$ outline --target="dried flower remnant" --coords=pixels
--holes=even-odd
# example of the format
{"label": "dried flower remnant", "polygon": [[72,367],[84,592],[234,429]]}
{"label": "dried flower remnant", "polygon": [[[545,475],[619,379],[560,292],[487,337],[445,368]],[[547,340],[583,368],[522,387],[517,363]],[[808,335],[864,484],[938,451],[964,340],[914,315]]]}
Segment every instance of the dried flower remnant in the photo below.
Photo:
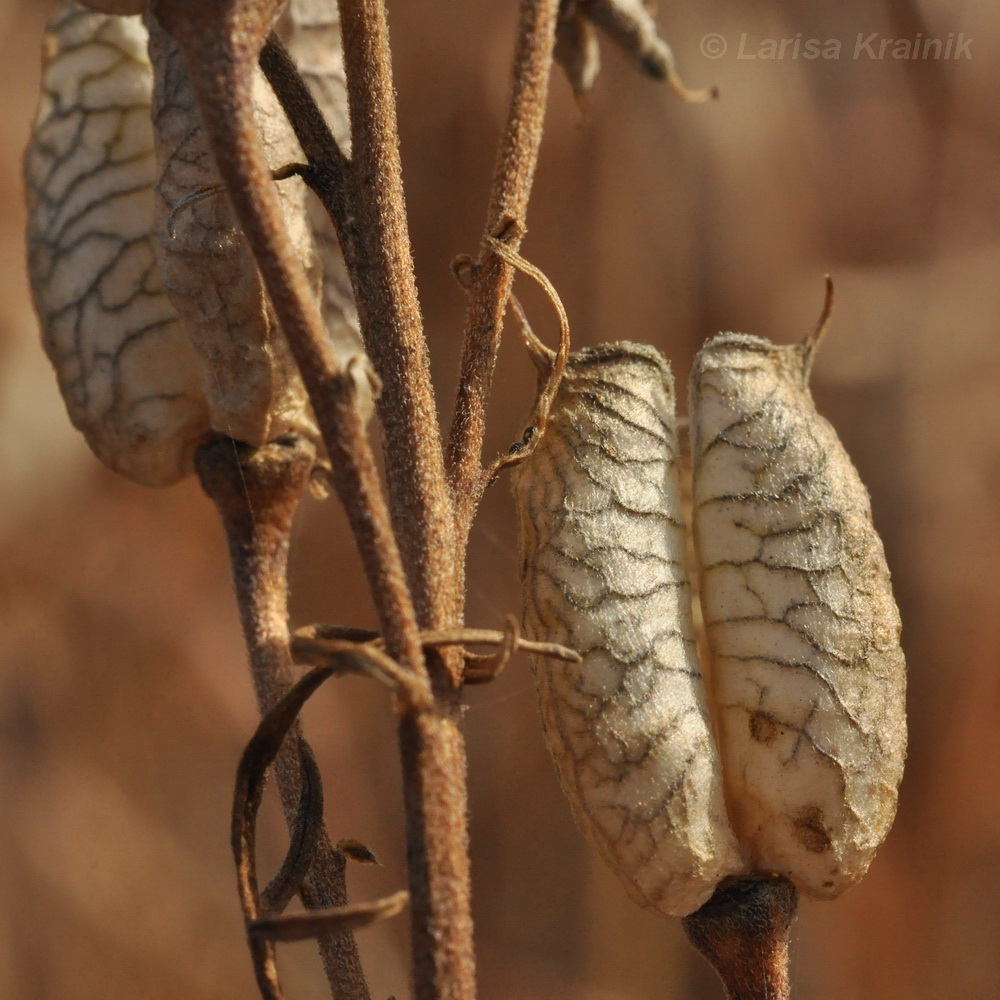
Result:
{"label": "dried flower remnant", "polygon": [[682,99],[692,102],[700,102],[719,97],[717,89],[691,90],[683,82],[678,72],[672,50],[660,35],[653,15],[642,0],[561,0],[554,59],[564,70],[578,100],[584,97],[592,88],[600,68],[600,58],[594,28],[598,28],[631,58],[642,72],[656,80],[666,80]]}
{"label": "dried flower remnant", "polygon": [[43,47],[42,97],[25,159],[28,212],[27,234],[29,275],[46,351],[53,365],[71,419],[103,463],[140,483],[157,487],[177,481],[192,470],[194,448],[208,427],[207,408],[190,342],[162,288],[151,238],[156,170],[149,113],[153,78],[146,54],[146,34],[139,18],[93,13],[74,3],[62,3],[47,27]]}
{"label": "dried flower remnant", "polygon": [[600,70],[600,50],[595,29],[590,21],[583,16],[574,4],[568,4],[561,10],[556,29],[556,42],[552,58],[563,70],[578,101],[592,90]]}
{"label": "dried flower remnant", "polygon": [[835,898],[865,873],[894,816],[905,754],[905,662],[899,642],[900,625],[881,542],[873,526],[868,494],[831,425],[817,413],[807,384],[816,340],[784,347],[754,336],[722,333],[707,343],[696,359],[691,381],[696,545],[702,578],[702,602],[712,660],[711,678],[730,817],[756,871],[781,873],[812,897]]}
{"label": "dried flower remnant", "polygon": [[721,879],[745,869],[726,817],[719,760],[713,743],[702,678],[696,657],[688,580],[684,565],[685,531],[681,509],[673,381],[666,361],[651,347],[622,343],[587,349],[572,356],[538,447],[515,471],[513,480],[520,521],[526,634],[574,647],[583,655],[582,664],[533,662],[546,738],[564,788],[579,823],[637,903],[670,915],[686,915],[706,902]]}

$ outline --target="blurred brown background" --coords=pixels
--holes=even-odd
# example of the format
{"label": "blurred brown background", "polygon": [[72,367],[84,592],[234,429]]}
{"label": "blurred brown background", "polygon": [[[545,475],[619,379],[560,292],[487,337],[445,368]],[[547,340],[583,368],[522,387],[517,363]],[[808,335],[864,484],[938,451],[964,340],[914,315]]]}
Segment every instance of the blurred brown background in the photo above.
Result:
{"label": "blurred brown background", "polygon": [[[1000,998],[1000,118],[1000,3],[873,1],[711,0],[665,5],[659,19],[690,85],[720,84],[719,104],[692,107],[636,73],[605,44],[603,71],[583,124],[562,77],[556,77],[525,251],[561,289],[577,344],[624,338],[652,341],[671,357],[681,381],[700,342],[718,329],[738,329],[790,342],[815,323],[827,270],[838,285],[836,320],[814,374],[815,393],[868,482],[896,583],[910,668],[911,747],[898,820],[865,881],[837,902],[804,904],[794,930],[794,985],[799,1000]],[[39,41],[48,6],[33,0],[0,1],[0,672],[0,996],[28,1000],[224,999],[254,997],[226,840],[233,767],[255,720],[219,526],[194,483],[154,493],[104,472],[69,425],[36,336],[23,267],[20,159],[36,97]],[[478,946],[482,997],[707,1000],[721,996],[712,975],[682,940],[679,924],[635,909],[574,828],[541,740],[527,663],[516,660],[495,685],[470,693],[467,717]],[[464,300],[447,265],[477,246],[506,91],[516,1],[390,3],[412,234],[442,411],[450,413]],[[351,870],[355,899],[393,890],[403,884],[398,771],[388,699],[360,680],[342,680],[310,706],[307,724],[324,766],[330,831],[372,844],[386,867]],[[373,615],[356,582],[355,559],[336,504],[311,501],[301,515],[293,569],[293,620],[371,624]],[[492,628],[519,606],[512,507],[502,483],[483,506],[471,557],[469,622]],[[509,336],[496,384],[490,452],[517,438],[533,385],[529,367]],[[972,59],[940,62],[852,59],[857,34],[907,38],[966,33]],[[375,997],[407,996],[404,919],[362,935]],[[840,60],[740,60],[766,39],[795,37],[842,40]],[[282,948],[290,998],[325,996],[310,944]],[[267,860],[284,850],[274,804],[263,815]],[[540,332],[553,336],[544,302],[521,289]],[[712,61],[698,47],[707,32],[724,36],[729,51]]]}

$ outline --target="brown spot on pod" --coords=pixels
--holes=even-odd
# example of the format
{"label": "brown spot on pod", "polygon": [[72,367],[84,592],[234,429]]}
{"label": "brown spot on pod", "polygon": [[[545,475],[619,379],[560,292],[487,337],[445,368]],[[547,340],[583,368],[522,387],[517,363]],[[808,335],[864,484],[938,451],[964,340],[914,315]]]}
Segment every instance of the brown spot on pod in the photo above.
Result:
{"label": "brown spot on pod", "polygon": [[[810,806],[802,809],[793,821],[797,838],[805,849],[814,853],[821,854],[830,850],[832,846],[832,841],[829,833],[823,823],[823,810],[818,806]],[[828,881],[825,885],[829,886]]]}
{"label": "brown spot on pod", "polygon": [[780,732],[780,728],[773,717],[764,712],[754,711],[749,718],[749,729],[751,737],[758,742],[767,744],[773,741]]}

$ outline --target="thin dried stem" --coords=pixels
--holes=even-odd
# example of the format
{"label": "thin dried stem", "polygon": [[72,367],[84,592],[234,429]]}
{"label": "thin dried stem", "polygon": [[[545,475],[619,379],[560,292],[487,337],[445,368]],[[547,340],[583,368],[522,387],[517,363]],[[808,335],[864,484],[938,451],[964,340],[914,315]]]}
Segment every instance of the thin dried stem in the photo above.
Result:
{"label": "thin dried stem", "polygon": [[[388,431],[385,445],[389,467],[390,497],[397,533],[405,552],[411,551],[415,562],[408,567],[419,618],[425,624],[447,625],[462,614],[456,569],[457,555],[451,557],[440,543],[442,524],[451,532],[451,508],[444,482],[436,419],[428,425],[424,420],[435,408],[411,267],[401,276],[380,262],[386,255],[369,247],[369,240],[406,247],[405,260],[410,261],[401,184],[373,184],[363,176],[363,160],[346,161],[306,84],[278,38],[272,34],[261,54],[261,66],[286,112],[310,164],[299,173],[323,203],[334,222],[359,304],[361,325],[376,365],[391,361],[390,381],[382,380],[383,421]],[[361,148],[375,147],[395,177],[398,172],[398,146],[394,114],[380,114],[363,121],[357,126],[366,133]],[[391,95],[388,61],[374,72],[367,62],[382,56],[371,45],[354,54],[361,68],[348,69],[348,75],[375,75]],[[430,664],[439,686],[458,686],[462,674],[459,662],[445,656],[442,673],[435,657]],[[408,333],[396,318],[409,302],[418,325]],[[409,431],[402,437],[388,429],[387,411],[401,416]],[[392,489],[400,477],[391,455],[402,461],[404,486]],[[428,512],[415,520],[411,499]],[[382,220],[372,231],[364,227],[374,216]],[[383,189],[393,192],[391,200],[380,197]],[[385,19],[371,14],[375,28]],[[399,358],[411,358],[401,366]],[[397,447],[400,440],[411,445]]]}
{"label": "thin dried stem", "polygon": [[451,511],[446,489],[434,397],[412,265],[403,194],[385,17],[380,3],[351,4],[354,29],[349,43],[345,19],[345,57],[351,113],[353,160],[346,160],[306,85],[280,40],[272,33],[261,54],[260,65],[285,110],[310,165],[301,173],[333,219],[353,284],[362,332],[381,382],[380,414],[386,433],[384,443],[395,524],[422,623],[441,622],[454,611]]}
{"label": "thin dried stem", "polygon": [[[229,546],[235,588],[258,701],[262,714],[278,703],[293,683],[287,620],[287,559],[292,520],[316,456],[313,445],[295,437],[255,450],[220,436],[198,450],[196,462],[202,487],[218,508]],[[322,821],[322,803],[309,752],[296,725],[277,757],[275,775],[291,838],[289,870],[285,872],[285,884],[272,887],[268,893],[269,905],[286,902],[292,884],[308,908],[323,908],[346,905],[345,858],[332,845],[323,825],[303,829],[302,822],[317,810]],[[335,997],[368,1000],[369,995],[355,944],[351,937],[324,937],[320,943],[325,968]],[[261,988],[273,990],[274,984],[265,971],[273,965],[273,957],[263,943],[251,946]],[[302,870],[309,870],[305,879],[297,879]]]}
{"label": "thin dried stem", "polygon": [[831,324],[835,298],[833,281],[831,275],[827,274],[825,278],[825,288],[824,301],[820,317],[815,328],[806,335],[801,344],[803,378],[803,382],[808,385],[817,352],[825,337]]}
{"label": "thin dried stem", "polygon": [[514,56],[512,94],[497,159],[483,245],[473,272],[471,296],[467,312],[459,386],[448,445],[447,466],[462,551],[482,489],[481,457],[486,423],[487,401],[490,393],[504,316],[515,270],[488,245],[488,238],[502,239],[512,250],[518,250],[525,230],[526,214],[541,141],[559,4],[558,0],[522,0],[518,38]]}
{"label": "thin dried stem", "polygon": [[683,920],[683,925],[693,945],[706,957],[723,981],[729,1000],[789,1000],[788,959],[789,933],[797,905],[797,892],[790,881],[780,876],[751,876],[723,883],[700,909]]}
{"label": "thin dried stem", "polygon": [[[386,18],[383,0],[339,0],[352,136],[351,192],[357,247],[344,258],[355,263],[352,279],[367,349],[384,386],[379,404],[392,512],[422,628],[452,627],[461,619],[464,551],[456,546],[451,502],[447,488],[435,406],[414,278],[403,193]],[[438,697],[436,711],[403,714],[399,729],[407,839],[415,1000],[473,1000],[475,985],[467,822],[466,759],[459,700],[463,666],[458,650],[429,655],[428,664]]]}
{"label": "thin dried stem", "polygon": [[351,168],[312,93],[280,38],[272,31],[260,54],[260,66],[276,95],[307,159],[309,165],[299,173],[321,201],[335,224],[342,252],[350,274],[357,269],[354,254],[359,243],[354,217],[350,207],[352,181]]}

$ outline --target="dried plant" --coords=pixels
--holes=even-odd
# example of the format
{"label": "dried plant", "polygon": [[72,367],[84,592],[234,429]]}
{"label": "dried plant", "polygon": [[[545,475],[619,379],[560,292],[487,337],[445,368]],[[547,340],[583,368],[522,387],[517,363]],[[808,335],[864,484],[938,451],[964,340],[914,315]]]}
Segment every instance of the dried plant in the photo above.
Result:
{"label": "dried plant", "polygon": [[[756,472],[814,490],[789,517],[815,548],[850,562],[848,589],[868,586],[868,602],[821,587],[818,567],[787,563],[789,594],[808,585],[823,600],[793,624],[790,595],[778,619],[825,656],[854,658],[832,681],[810,660],[806,715],[741,697],[748,680],[727,661],[786,665],[732,639],[738,601],[707,555],[717,536],[700,508],[696,517],[708,635],[716,663],[707,695],[695,654],[670,370],[654,350],[628,344],[569,356],[569,323],[548,280],[520,255],[554,57],[582,101],[598,77],[600,33],[624,49],[640,69],[693,101],[715,95],[685,88],[642,0],[521,0],[510,97],[480,251],[454,265],[469,297],[453,424],[445,437],[439,426],[407,230],[384,0],[263,0],[93,0],[84,8],[66,0],[49,26],[42,101],[27,158],[30,278],[44,339],[71,417],[104,463],[144,485],[167,485],[194,471],[222,519],[262,722],[239,763],[231,835],[250,950],[261,996],[279,1000],[276,943],[316,937],[334,999],[370,997],[352,932],[410,908],[414,997],[473,1000],[474,990],[462,687],[492,680],[516,649],[532,653],[553,752],[581,823],[640,903],[684,918],[691,939],[715,964],[734,998],[787,996],[787,935],[799,887],[830,896],[860,876],[889,823],[902,756],[901,675],[891,597],[861,485],[806,394],[812,346],[798,354],[751,338],[721,338],[705,347],[695,379],[695,496],[754,505],[746,496],[716,496],[710,467],[722,399],[748,438],[732,464],[734,481],[756,460],[772,464]],[[374,902],[348,902],[347,863],[372,861],[370,848],[326,831],[320,773],[296,717],[321,682],[344,673],[363,674],[393,691],[406,819],[408,890]],[[346,512],[378,619],[377,633],[326,623],[288,633],[287,564],[291,526],[302,494],[319,480],[332,486]],[[513,619],[503,632],[464,627],[465,551],[482,493],[507,465],[515,466],[531,596],[523,639]],[[486,414],[505,312],[517,270],[539,279],[561,316],[559,350],[546,350],[527,332],[541,377],[528,431],[507,457],[483,462]],[[806,792],[789,777],[787,797],[735,810],[730,797],[750,794],[732,776],[750,745],[744,730],[712,716],[726,683],[734,686],[732,712],[749,715],[756,767],[770,775],[786,742],[801,737],[821,756]],[[289,850],[278,872],[262,890],[255,861],[256,817],[267,773],[273,771],[289,831]],[[876,648],[887,688],[872,694],[846,668]],[[792,837],[807,854],[787,852],[789,830],[759,835],[757,811],[794,810]],[[605,618],[581,613],[597,576],[616,596]],[[563,516],[601,487],[622,509],[593,508],[583,520]],[[367,425],[377,412],[385,474],[380,477]],[[834,521],[857,529],[838,549],[822,532]],[[782,442],[800,433],[826,450],[795,453]],[[610,831],[605,814],[624,815],[643,835]],[[833,730],[851,746],[841,754],[823,743]],[[760,411],[759,392],[773,393],[782,405]],[[740,352],[764,356],[758,378]],[[651,797],[674,805],[642,817]],[[623,536],[635,567],[613,553]],[[604,702],[595,727],[586,698]],[[744,529],[735,513],[718,534]],[[307,912],[283,912],[296,895]],[[600,750],[582,771],[573,762]]]}

